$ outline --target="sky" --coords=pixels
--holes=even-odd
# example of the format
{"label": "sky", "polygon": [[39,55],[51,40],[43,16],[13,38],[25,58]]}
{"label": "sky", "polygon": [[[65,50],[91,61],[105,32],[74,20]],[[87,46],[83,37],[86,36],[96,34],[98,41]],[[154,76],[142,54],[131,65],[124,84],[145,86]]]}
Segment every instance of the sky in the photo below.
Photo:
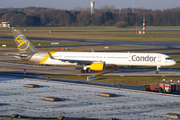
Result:
{"label": "sky", "polygon": [[[87,8],[91,7],[90,6],[90,1],[92,0],[0,0],[0,8],[9,8],[11,7],[16,8],[33,7],[31,6],[38,7],[43,7],[59,9],[65,9],[70,10],[76,7]],[[162,10],[165,9],[169,9],[177,7],[180,7],[180,0],[134,0],[134,8],[143,7],[147,9],[158,9]],[[95,8],[99,9],[102,6],[110,6],[114,5],[116,7],[114,8],[119,8],[119,4],[121,1],[121,8],[132,8],[133,4],[133,0],[94,0],[95,2]]]}

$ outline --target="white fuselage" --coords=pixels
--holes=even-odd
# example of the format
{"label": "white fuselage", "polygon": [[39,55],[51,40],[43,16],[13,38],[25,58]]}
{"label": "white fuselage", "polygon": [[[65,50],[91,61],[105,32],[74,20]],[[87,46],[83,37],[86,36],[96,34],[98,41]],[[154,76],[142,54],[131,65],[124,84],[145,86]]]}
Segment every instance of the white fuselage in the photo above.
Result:
{"label": "white fuselage", "polygon": [[54,59],[51,59],[48,54],[47,52],[37,52],[39,53],[35,53],[30,60],[30,61],[37,62],[41,64],[60,65],[76,65],[76,63],[64,62],[60,60],[77,60],[86,61],[86,60],[98,62],[104,62],[107,66],[108,64],[113,65],[121,65],[126,66],[124,65],[141,66],[168,66],[175,65],[176,63],[175,61],[171,59],[168,55],[157,53],[119,53],[101,52],[53,52],[53,53],[51,52]]}

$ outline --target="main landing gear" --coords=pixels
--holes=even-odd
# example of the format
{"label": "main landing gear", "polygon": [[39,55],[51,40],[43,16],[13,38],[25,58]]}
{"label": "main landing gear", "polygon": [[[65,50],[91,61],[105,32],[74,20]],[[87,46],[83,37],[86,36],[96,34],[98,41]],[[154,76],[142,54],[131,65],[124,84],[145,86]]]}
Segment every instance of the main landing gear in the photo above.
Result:
{"label": "main landing gear", "polygon": [[81,73],[88,73],[90,71],[88,70],[81,70]]}
{"label": "main landing gear", "polygon": [[161,68],[161,66],[156,66],[157,70],[156,69],[156,74],[159,74],[159,68]]}
{"label": "main landing gear", "polygon": [[81,73],[84,73],[95,72],[94,70],[87,69],[85,70],[81,70]]}
{"label": "main landing gear", "polygon": [[88,73],[89,71],[87,66],[85,65],[84,64],[82,71],[81,69],[81,73]]}
{"label": "main landing gear", "polygon": [[94,72],[94,70],[90,70],[89,66],[83,66],[83,70],[82,68],[81,73],[85,73]]}

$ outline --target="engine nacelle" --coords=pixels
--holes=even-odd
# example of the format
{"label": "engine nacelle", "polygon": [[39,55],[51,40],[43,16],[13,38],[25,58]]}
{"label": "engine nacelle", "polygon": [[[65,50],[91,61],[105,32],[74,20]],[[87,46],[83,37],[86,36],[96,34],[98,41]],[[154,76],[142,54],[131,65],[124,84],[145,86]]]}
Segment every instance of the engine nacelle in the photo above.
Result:
{"label": "engine nacelle", "polygon": [[117,65],[106,65],[105,68],[108,69],[116,69],[117,67]]}
{"label": "engine nacelle", "polygon": [[103,71],[104,67],[104,63],[92,63],[90,66],[90,70],[99,71]]}

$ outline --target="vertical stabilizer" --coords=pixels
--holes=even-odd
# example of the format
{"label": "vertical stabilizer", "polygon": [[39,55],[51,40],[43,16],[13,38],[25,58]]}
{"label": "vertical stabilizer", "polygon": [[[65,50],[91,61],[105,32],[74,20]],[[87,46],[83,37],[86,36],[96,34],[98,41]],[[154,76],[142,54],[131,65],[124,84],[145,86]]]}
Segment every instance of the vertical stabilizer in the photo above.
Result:
{"label": "vertical stabilizer", "polygon": [[20,53],[35,53],[39,51],[30,43],[30,42],[20,31],[16,29],[12,29],[12,31],[15,41],[17,45],[17,49],[18,48]]}

